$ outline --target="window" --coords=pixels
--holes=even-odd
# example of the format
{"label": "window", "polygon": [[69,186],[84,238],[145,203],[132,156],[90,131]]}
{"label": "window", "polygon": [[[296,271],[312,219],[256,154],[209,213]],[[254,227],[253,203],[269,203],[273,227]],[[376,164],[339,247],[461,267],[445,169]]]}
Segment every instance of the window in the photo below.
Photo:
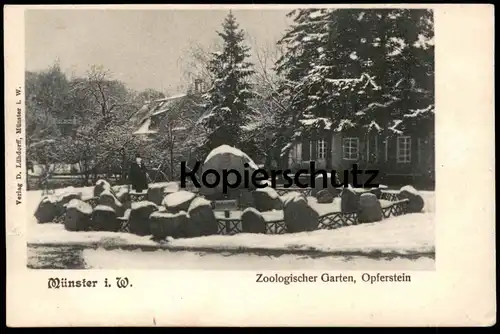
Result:
{"label": "window", "polygon": [[398,137],[397,140],[397,162],[400,163],[409,163],[411,160],[411,137],[407,136],[403,136],[405,137]]}
{"label": "window", "polygon": [[326,141],[322,139],[317,141],[317,155],[318,159],[325,159],[326,157]]}
{"label": "window", "polygon": [[359,156],[359,139],[355,137],[349,137],[343,139],[343,159],[346,160],[358,160]]}
{"label": "window", "polygon": [[294,162],[296,162],[301,161],[302,157],[302,143],[298,142],[300,143],[296,143],[292,148],[289,153],[289,158]]}

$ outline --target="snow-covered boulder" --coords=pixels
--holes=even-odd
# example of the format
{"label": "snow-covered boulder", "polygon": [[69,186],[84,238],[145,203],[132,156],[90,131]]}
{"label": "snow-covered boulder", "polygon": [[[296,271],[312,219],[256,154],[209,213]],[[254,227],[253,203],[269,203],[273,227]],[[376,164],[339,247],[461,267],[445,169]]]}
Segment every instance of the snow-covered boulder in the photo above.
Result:
{"label": "snow-covered boulder", "polygon": [[115,196],[118,201],[123,205],[125,209],[129,209],[130,208],[131,200],[129,192],[127,188],[123,187],[121,188],[120,188],[115,192]]}
{"label": "snow-covered boulder", "polygon": [[300,197],[307,201],[307,198],[301,193],[297,191],[292,191],[286,193],[280,197],[284,207],[288,202],[289,202],[297,197]]}
{"label": "snow-covered boulder", "polygon": [[368,191],[373,194],[378,198],[376,199],[380,199],[382,194],[382,189],[377,187],[378,188],[372,188]]}
{"label": "snow-covered boulder", "polygon": [[380,199],[382,192],[383,191],[379,188],[369,188],[371,189],[363,188],[354,188],[350,186],[351,187],[347,188],[353,191],[359,196],[363,195],[361,194],[369,193],[373,194],[378,198]]}
{"label": "snow-covered boulder", "polygon": [[361,195],[359,200],[358,215],[357,215],[359,223],[368,223],[381,221],[383,219],[383,215],[381,205],[375,194],[370,193],[368,192]]}
{"label": "snow-covered boulder", "polygon": [[344,213],[354,213],[358,211],[359,203],[359,201],[361,193],[356,191],[351,188],[344,188],[341,193],[341,212]]}
{"label": "snow-covered boulder", "polygon": [[313,208],[309,206],[306,199],[302,196],[296,196],[288,200],[284,206],[284,220],[287,227],[287,233],[294,233],[308,231],[312,231],[317,228],[319,219],[319,215]]}
{"label": "snow-covered boulder", "polygon": [[257,233],[266,234],[266,222],[263,216],[260,212],[253,208],[248,208],[243,211],[241,218],[242,220],[242,227],[243,233]]}
{"label": "snow-covered boulder", "polygon": [[333,185],[332,182],[332,173],[328,173],[326,179],[323,174],[320,174],[315,177],[314,182],[314,186],[311,192],[312,196],[316,197],[319,192],[323,190],[327,190],[331,193],[333,197],[337,197],[338,195],[338,191],[335,185],[340,185],[340,181],[337,174],[333,172],[334,178]]}
{"label": "snow-covered boulder", "polygon": [[76,199],[82,199],[82,193],[77,190],[76,188],[72,187],[67,187],[61,190],[61,194],[59,196],[58,204],[63,207],[71,201],[71,200]]}
{"label": "snow-covered boulder", "polygon": [[147,200],[156,204],[156,205],[160,205],[164,197],[165,197],[164,190],[167,185],[167,182],[164,182],[160,183],[156,183],[149,185],[148,189],[147,190],[147,197],[146,195]]}
{"label": "snow-covered boulder", "polygon": [[99,197],[98,204],[101,205],[109,206],[109,207],[113,208],[117,216],[118,217],[122,216],[125,212],[125,208],[122,203],[118,200],[112,192],[108,190],[104,190],[100,195]]}
{"label": "snow-covered boulder", "polygon": [[119,217],[113,207],[106,205],[99,205],[94,208],[92,215],[92,228],[97,231],[106,231],[115,232],[119,231],[121,226],[121,222],[117,218]]}
{"label": "snow-covered boulder", "polygon": [[333,203],[334,197],[335,197],[332,193],[332,192],[327,189],[323,189],[319,191],[318,191],[315,197],[317,199],[317,203],[323,204],[328,203]]}
{"label": "snow-covered boulder", "polygon": [[[207,156],[202,167],[202,174],[209,170],[213,170],[217,172],[221,180],[215,188],[207,187],[203,184],[201,186],[200,193],[208,198],[212,200],[222,199],[226,194],[231,199],[239,198],[238,189],[245,189],[245,183],[244,181],[245,169],[250,175],[259,168],[249,156],[237,148],[227,145],[221,145],[210,152]],[[227,194],[224,193],[223,185],[224,171],[229,171],[234,169],[239,175],[241,177],[239,186],[234,186],[234,188],[227,187]],[[236,185],[237,177],[236,173],[228,173],[227,178],[226,185]],[[216,176],[210,172],[207,176],[207,183],[214,184]],[[250,181],[250,190],[254,190],[254,189]]]}
{"label": "snow-covered boulder", "polygon": [[239,194],[238,202],[238,206],[244,209],[250,207],[255,207],[255,204],[254,197],[251,191],[247,189],[240,189]]}
{"label": "snow-covered boulder", "polygon": [[131,204],[130,215],[128,220],[130,233],[143,236],[151,234],[150,229],[150,215],[154,212],[158,211],[158,207],[155,203],[148,201],[141,201],[139,202],[134,202]]}
{"label": "snow-covered boulder", "polygon": [[188,216],[185,210],[177,213],[161,212],[155,212],[150,215],[150,230],[154,240],[163,240],[169,236],[173,238],[181,238],[186,237],[186,229],[188,222]]}
{"label": "snow-covered boulder", "polygon": [[175,213],[182,211],[188,211],[190,203],[196,196],[194,193],[187,191],[182,190],[165,196],[161,204],[161,205],[166,207],[168,212]]}
{"label": "snow-covered boulder", "polygon": [[273,210],[281,210],[283,207],[283,203],[280,198],[278,194],[275,189],[268,187],[263,188],[259,188],[252,192],[253,197],[254,201],[255,207],[258,211],[263,212]]}
{"label": "snow-covered boulder", "polygon": [[91,205],[81,200],[77,199],[72,199],[66,206],[66,213],[64,219],[64,226],[66,230],[71,231],[86,231],[90,228],[91,224],[92,213],[93,211]]}
{"label": "snow-covered boulder", "polygon": [[35,218],[36,218],[38,223],[48,223],[52,222],[55,218],[59,217],[63,212],[63,208],[58,204],[60,199],[55,196],[46,196],[43,197],[36,210],[34,214]]}
{"label": "snow-covered boulder", "polygon": [[114,194],[114,191],[111,186],[110,183],[105,180],[101,179],[96,182],[93,192],[94,196],[95,197],[99,197],[103,191],[107,190],[108,191]]}
{"label": "snow-covered boulder", "polygon": [[408,199],[409,201],[408,205],[407,206],[407,212],[410,213],[417,213],[422,212],[422,211],[424,207],[424,201],[422,197],[417,190],[413,187],[409,185],[405,186],[400,189],[399,197],[402,199]]}
{"label": "snow-covered boulder", "polygon": [[164,187],[163,188],[163,194],[166,195],[180,191],[181,189],[178,183],[176,182],[166,182]]}
{"label": "snow-covered boulder", "polygon": [[211,202],[204,198],[200,197],[196,197],[190,204],[188,211],[189,221],[187,231],[187,236],[190,237],[213,235],[217,234],[218,224],[211,206]]}

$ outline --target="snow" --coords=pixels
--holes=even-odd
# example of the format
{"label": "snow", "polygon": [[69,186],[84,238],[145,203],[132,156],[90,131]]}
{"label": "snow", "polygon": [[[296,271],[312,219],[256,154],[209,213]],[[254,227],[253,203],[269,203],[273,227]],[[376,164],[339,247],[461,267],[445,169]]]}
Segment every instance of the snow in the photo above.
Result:
{"label": "snow", "polygon": [[252,131],[256,129],[260,126],[262,122],[258,121],[254,121],[256,122],[252,122],[246,125],[240,127],[245,131]]}
{"label": "snow", "polygon": [[124,218],[122,219],[128,220],[130,216],[131,210],[132,209],[128,209],[123,213],[125,214],[121,217],[118,218]]}
{"label": "snow", "polygon": [[102,211],[115,212],[115,211],[112,207],[105,205],[97,205],[94,209],[94,211]]}
{"label": "snow", "polygon": [[[254,191],[259,192],[263,192],[267,193],[270,198],[275,199],[279,198],[279,197],[278,193],[272,188],[267,187],[263,188],[258,188]],[[268,186],[270,182],[266,180],[265,182],[269,183],[268,184]]]}
{"label": "snow", "polygon": [[180,187],[178,183],[176,182],[168,182],[165,186],[163,190],[164,194],[168,194],[176,192],[180,190]]}
{"label": "snow", "polygon": [[419,115],[424,114],[430,112],[434,113],[434,106],[435,105],[431,104],[427,107],[422,109],[418,109],[412,110],[413,109],[408,110],[412,113],[406,114],[404,114],[403,117],[408,118],[418,117]]}
{"label": "snow", "polygon": [[148,118],[142,124],[138,130],[133,133],[134,134],[138,135],[145,134],[153,134],[157,131],[149,130],[149,128],[151,124],[151,120],[152,119]]}
{"label": "snow", "polygon": [[205,160],[205,164],[206,163],[215,156],[218,155],[222,154],[226,154],[228,153],[236,156],[241,157],[250,165],[250,168],[254,169],[258,169],[258,167],[249,156],[240,150],[232,146],[226,145],[222,145],[212,150],[207,156]]}
{"label": "snow", "polygon": [[176,218],[182,216],[188,216],[188,215],[185,211],[181,211],[177,213],[171,213],[163,211],[155,211],[157,212],[153,212],[150,216],[150,218]]}
{"label": "snow", "polygon": [[110,188],[111,188],[110,184],[106,180],[100,179],[94,184],[98,185],[102,185],[104,187],[109,189]]}
{"label": "snow", "polygon": [[44,197],[41,202],[49,202],[54,204],[58,202],[59,201],[59,197],[58,196],[54,194],[55,195],[49,195]]}
{"label": "snow", "polygon": [[66,209],[67,209],[73,208],[83,213],[87,214],[91,214],[92,212],[92,206],[89,204],[77,199],[73,199],[66,205]]}
{"label": "snow", "polygon": [[187,96],[186,92],[181,94],[174,95],[164,98],[155,100],[155,102],[166,102],[175,99],[181,98]]}
{"label": "snow", "polygon": [[250,207],[243,210],[244,211],[240,214],[243,216],[243,214],[247,212],[251,212],[258,216],[261,216],[261,214],[257,209]]}
{"label": "snow", "polygon": [[202,197],[196,197],[190,204],[188,211],[188,212],[195,209],[199,207],[205,206],[209,206],[211,209],[211,202],[208,200]]}
{"label": "snow", "polygon": [[263,217],[266,222],[283,221],[284,217],[284,213],[283,210],[274,210],[262,212],[260,212],[254,208],[246,208],[243,212],[239,212],[238,214],[241,218],[241,215],[245,212],[251,211],[252,212]]}
{"label": "snow", "polygon": [[414,195],[419,195],[419,193],[413,186],[407,185],[408,186],[403,186],[400,190],[400,192],[406,191],[407,192]]}
{"label": "snow", "polygon": [[284,211],[282,210],[273,210],[269,211],[261,212],[261,214],[267,223],[268,222],[279,221],[283,221],[284,219]]}
{"label": "snow", "polygon": [[112,197],[116,206],[121,207],[122,205],[122,204],[109,189],[105,189],[99,196],[100,198],[104,196],[108,196]]}
{"label": "snow", "polygon": [[340,253],[344,252],[365,254],[369,254],[374,252],[387,253],[409,254],[434,252],[434,224],[432,215],[419,213],[421,214],[409,214],[375,223],[349,226],[333,230],[319,230],[311,232],[278,235],[256,234],[238,234],[230,237],[224,236],[213,236],[188,239],[178,239],[170,241],[170,247],[233,249],[243,248],[248,249],[263,248],[267,249],[296,250],[312,250],[331,253]]}
{"label": "snow", "polygon": [[132,202],[131,207],[132,210],[137,210],[144,207],[154,206],[154,207],[158,208],[158,207],[155,203],[148,201],[142,201],[138,202]]}
{"label": "snow", "polygon": [[314,19],[322,16],[324,14],[320,11],[313,11],[313,12],[309,14],[309,18]]}
{"label": "snow", "polygon": [[81,193],[75,188],[76,187],[70,186],[61,189],[61,194],[62,196],[72,194],[77,194]]}
{"label": "snow", "polygon": [[341,120],[336,130],[338,132],[340,132],[349,128],[355,126],[355,124],[349,120],[345,119]]}
{"label": "snow", "polygon": [[389,126],[389,130],[390,130],[395,133],[397,134],[401,134],[404,133],[400,130],[396,129],[402,122],[402,120],[394,120],[394,124],[390,127]]}
{"label": "snow", "polygon": [[300,197],[302,196],[300,192],[295,191],[291,191],[286,193],[282,196],[281,195],[281,199],[285,206],[289,201],[290,201],[294,199],[294,198],[298,196]]}
{"label": "snow", "polygon": [[[363,255],[386,253],[409,255],[435,251],[434,242],[435,193],[431,191],[419,191],[425,202],[424,212],[389,218],[377,223],[357,225],[331,230],[322,230],[293,234],[275,235],[241,234],[230,236],[217,235],[188,239],[171,240],[167,247],[175,248],[210,248],[223,252],[229,250],[237,251],[266,248],[290,253],[296,250],[309,251],[335,252],[340,257],[331,254],[324,258],[314,256],[315,260],[328,265],[367,269],[366,265],[370,264],[376,268],[392,268],[401,269],[401,265],[411,265],[411,268],[433,268],[435,259],[424,257],[417,260],[369,258]],[[151,268],[162,268],[166,266],[180,266],[183,258],[180,253],[190,260],[182,265],[205,266],[212,269],[219,266],[235,269],[234,265],[248,265],[249,270],[254,266],[241,262],[252,258],[253,263],[269,265],[272,270],[279,264],[296,268],[299,262],[314,265],[311,258],[289,254],[285,254],[277,258],[247,254],[236,255],[220,260],[221,254],[208,254],[202,257],[194,252],[171,252],[167,250],[155,252],[142,252],[119,250],[84,250],[86,260],[92,268],[102,266],[109,268],[115,266],[122,269],[128,266],[119,266],[128,261],[129,265]],[[104,247],[110,245],[118,247],[126,245],[158,247],[158,243],[150,240],[150,236],[141,237],[130,233],[97,231],[87,232],[74,232],[66,231],[63,224],[37,224],[34,215],[27,215],[27,242],[34,244],[99,245]],[[27,191],[28,211],[35,212],[42,191]],[[279,220],[283,210],[262,213],[266,220]],[[93,186],[77,189],[86,195],[93,192]],[[345,254],[350,254],[348,262]],[[56,193],[62,190],[57,188]],[[317,206],[316,210],[323,209]]]}
{"label": "snow", "polygon": [[97,231],[87,232],[73,232],[65,230],[64,225],[62,224],[33,224],[28,231],[28,243],[39,244],[85,244],[85,245],[97,243],[104,245],[109,244],[111,241],[113,244],[126,245],[136,244],[153,246],[157,244],[150,240],[150,236],[142,237],[130,233]]}
{"label": "snow", "polygon": [[181,204],[189,201],[193,199],[196,195],[193,193],[187,191],[181,190],[180,191],[166,195],[164,199],[163,200],[162,205],[166,206],[167,207],[175,207]]}
{"label": "snow", "polygon": [[368,126],[368,130],[372,130],[370,129],[374,128],[378,131],[381,131],[381,127],[374,121],[372,121]]}
{"label": "snow", "polygon": [[149,188],[152,189],[160,188],[164,188],[170,185],[173,182],[160,182],[158,183],[157,183],[149,185]]}
{"label": "snow", "polygon": [[166,112],[167,111],[169,110],[164,108],[162,109],[161,109],[151,114],[151,116],[155,116]]}
{"label": "snow", "polygon": [[317,117],[319,118],[303,119],[299,122],[305,126],[319,125],[322,122],[326,123],[325,124],[325,129],[328,130],[331,128],[332,123],[329,119],[321,117]]}
{"label": "snow", "polygon": [[248,253],[223,253],[223,261],[220,254],[216,253],[160,250],[155,252],[118,250],[90,249],[85,249],[82,254],[88,269],[114,269],[118,270],[131,269],[136,269],[189,270],[255,270],[255,269],[276,271],[277,270],[317,270],[321,269],[330,270],[385,270],[389,271],[400,270],[435,270],[435,260],[428,257],[421,257],[415,260],[401,257],[391,258],[385,261],[379,257],[330,255],[326,256],[298,256],[294,254],[263,255]]}
{"label": "snow", "polygon": [[120,188],[115,192],[116,194],[116,196],[117,198],[122,196],[127,193],[128,193],[128,189],[124,188]]}

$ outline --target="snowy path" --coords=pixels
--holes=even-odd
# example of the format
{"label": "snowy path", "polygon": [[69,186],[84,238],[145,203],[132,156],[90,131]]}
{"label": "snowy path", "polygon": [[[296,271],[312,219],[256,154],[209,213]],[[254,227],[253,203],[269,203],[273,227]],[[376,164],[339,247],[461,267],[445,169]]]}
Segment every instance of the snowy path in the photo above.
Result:
{"label": "snowy path", "polygon": [[297,270],[318,270],[322,269],[369,270],[435,270],[433,257],[421,256],[415,259],[402,257],[376,257],[339,255],[335,256],[317,256],[286,254],[279,256],[266,256],[244,253],[237,254],[227,253],[215,253],[159,250],[150,252],[118,250],[88,249],[80,249],[68,247],[48,248],[28,248],[28,267],[36,269],[137,269],[228,270]]}

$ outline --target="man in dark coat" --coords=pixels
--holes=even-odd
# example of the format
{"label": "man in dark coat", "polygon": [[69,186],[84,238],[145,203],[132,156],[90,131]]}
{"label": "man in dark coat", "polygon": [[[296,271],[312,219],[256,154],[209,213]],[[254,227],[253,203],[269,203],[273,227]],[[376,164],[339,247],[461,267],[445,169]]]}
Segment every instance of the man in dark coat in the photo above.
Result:
{"label": "man in dark coat", "polygon": [[141,158],[138,154],[135,161],[131,163],[129,174],[129,182],[134,190],[137,192],[141,192],[146,189],[148,189],[148,180],[147,170]]}

